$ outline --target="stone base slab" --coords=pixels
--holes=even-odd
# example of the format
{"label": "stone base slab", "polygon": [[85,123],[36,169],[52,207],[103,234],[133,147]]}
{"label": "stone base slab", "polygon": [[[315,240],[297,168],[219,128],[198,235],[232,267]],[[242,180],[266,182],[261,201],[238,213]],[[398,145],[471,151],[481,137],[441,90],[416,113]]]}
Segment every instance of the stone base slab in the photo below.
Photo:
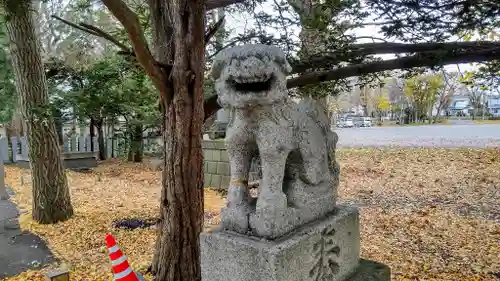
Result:
{"label": "stone base slab", "polygon": [[350,277],[355,275],[360,265],[359,252],[360,248],[359,225],[359,214],[357,208],[339,206],[336,210],[323,218],[307,224],[284,236],[274,240],[267,240],[226,231],[220,229],[209,233],[203,232],[200,237],[202,281],[320,281],[324,280],[337,281],[346,281]]}

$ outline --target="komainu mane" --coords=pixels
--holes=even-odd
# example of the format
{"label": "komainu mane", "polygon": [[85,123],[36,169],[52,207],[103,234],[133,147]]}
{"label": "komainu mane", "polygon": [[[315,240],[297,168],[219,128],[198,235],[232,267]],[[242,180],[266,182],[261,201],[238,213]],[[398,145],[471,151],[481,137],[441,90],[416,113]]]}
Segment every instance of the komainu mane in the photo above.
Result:
{"label": "komainu mane", "polygon": [[[229,155],[231,168],[231,181],[228,190],[227,207],[222,210],[222,226],[227,230],[272,239],[279,237],[308,222],[326,215],[334,210],[337,196],[339,169],[335,159],[335,150],[338,136],[329,129],[329,121],[322,106],[309,98],[302,99],[298,104],[289,99],[286,84],[286,76],[292,70],[284,54],[279,48],[265,45],[245,45],[228,49],[220,53],[215,59],[212,71],[216,90],[221,105],[232,110],[234,115],[226,133],[226,144]],[[250,198],[248,190],[248,180],[251,161],[256,154],[260,157],[262,174],[258,198]]]}

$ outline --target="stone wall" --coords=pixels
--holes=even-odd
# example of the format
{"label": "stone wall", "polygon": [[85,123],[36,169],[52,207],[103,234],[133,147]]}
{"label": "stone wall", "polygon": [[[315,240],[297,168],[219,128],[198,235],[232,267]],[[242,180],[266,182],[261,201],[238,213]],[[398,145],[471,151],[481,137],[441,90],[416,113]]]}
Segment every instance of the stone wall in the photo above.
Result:
{"label": "stone wall", "polygon": [[[207,187],[215,189],[227,189],[230,181],[230,167],[228,154],[226,150],[224,140],[202,140],[202,146],[204,157],[204,187],[207,188]],[[249,179],[249,183],[259,180],[259,175],[258,168],[254,162],[253,162],[250,169]]]}
{"label": "stone wall", "polygon": [[204,157],[204,187],[208,187],[216,189],[227,189],[230,181],[230,168],[228,154],[225,148],[224,140],[202,140],[202,146]]}

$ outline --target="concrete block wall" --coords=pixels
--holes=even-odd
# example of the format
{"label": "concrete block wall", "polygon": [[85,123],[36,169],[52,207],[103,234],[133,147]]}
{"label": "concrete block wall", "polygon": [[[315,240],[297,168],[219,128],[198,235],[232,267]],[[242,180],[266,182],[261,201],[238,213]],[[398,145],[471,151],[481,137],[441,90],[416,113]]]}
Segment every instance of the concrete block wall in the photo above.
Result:
{"label": "concrete block wall", "polygon": [[[225,147],[224,140],[202,140],[202,146],[204,157],[204,187],[207,188],[207,187],[215,189],[227,189],[230,181],[230,170],[229,157]],[[259,168],[254,161],[250,166],[249,183],[255,181],[259,180]]]}
{"label": "concrete block wall", "polygon": [[227,189],[230,181],[230,168],[228,154],[226,150],[225,145],[223,140],[202,140],[202,146],[204,157],[204,187],[208,187],[216,189]]}

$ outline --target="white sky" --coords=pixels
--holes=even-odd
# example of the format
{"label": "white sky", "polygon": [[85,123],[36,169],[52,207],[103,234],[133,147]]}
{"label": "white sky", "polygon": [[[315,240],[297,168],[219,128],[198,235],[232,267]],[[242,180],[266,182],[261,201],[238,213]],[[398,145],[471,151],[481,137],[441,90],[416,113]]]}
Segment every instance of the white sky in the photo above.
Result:
{"label": "white sky", "polygon": [[[233,34],[243,33],[244,29],[252,26],[256,22],[250,17],[245,17],[244,15],[231,13],[226,13],[226,29],[232,29]],[[383,35],[378,32],[378,26],[365,26],[365,27],[354,30],[354,34],[358,37],[367,36],[383,38]],[[466,64],[459,64],[459,66],[455,65],[449,65],[445,66],[445,70],[452,72],[456,72],[459,70],[462,72],[473,69],[472,65]],[[264,10],[268,13],[273,12],[271,1],[267,1],[257,8],[255,12],[257,13]],[[370,39],[366,38],[358,39],[358,43],[369,43],[374,42]],[[391,59],[396,57],[391,54],[377,55],[384,59]],[[297,27],[293,29],[289,29],[288,32],[293,32],[297,37],[300,31]],[[268,33],[273,33],[279,36],[279,33],[274,30],[268,29]]]}

